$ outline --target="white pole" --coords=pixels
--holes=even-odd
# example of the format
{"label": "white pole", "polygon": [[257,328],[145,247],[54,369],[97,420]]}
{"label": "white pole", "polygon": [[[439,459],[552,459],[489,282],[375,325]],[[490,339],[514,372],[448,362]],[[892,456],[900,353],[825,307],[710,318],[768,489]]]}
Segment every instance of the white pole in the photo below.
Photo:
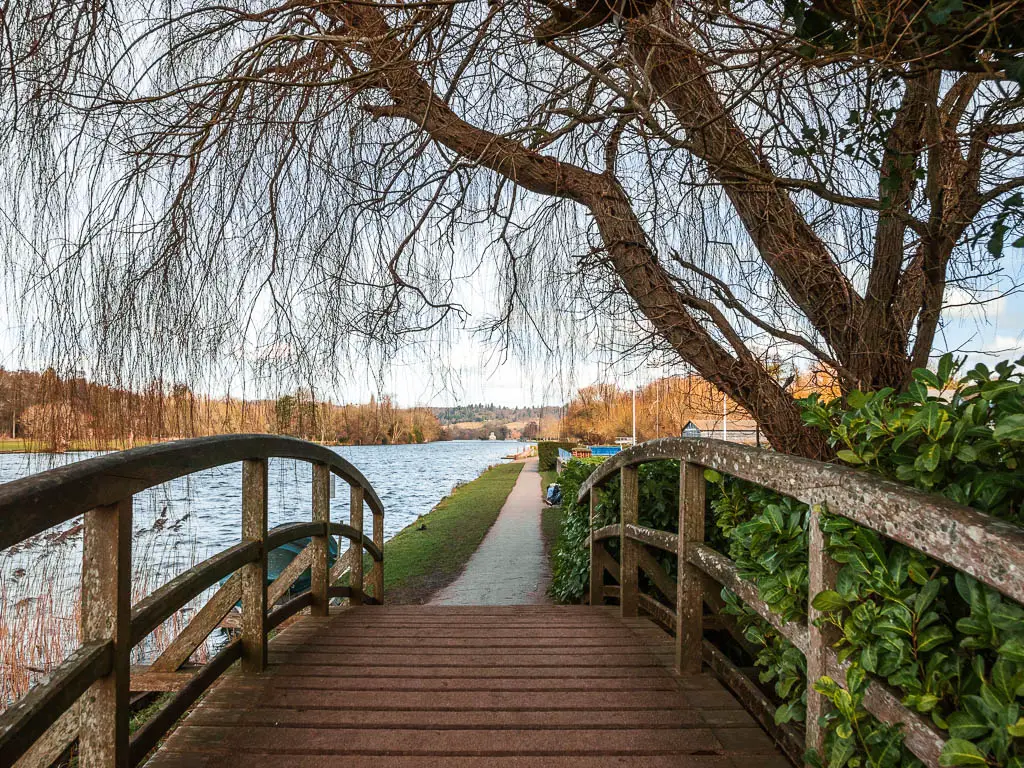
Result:
{"label": "white pole", "polygon": [[727,399],[725,393],[723,393],[723,426],[722,430],[723,436],[723,440],[727,440]]}

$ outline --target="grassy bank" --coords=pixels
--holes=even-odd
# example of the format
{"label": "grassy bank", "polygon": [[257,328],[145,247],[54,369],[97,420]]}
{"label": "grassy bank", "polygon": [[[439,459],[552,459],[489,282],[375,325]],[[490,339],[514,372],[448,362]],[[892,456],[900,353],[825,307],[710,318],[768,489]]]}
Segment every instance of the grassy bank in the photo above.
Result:
{"label": "grassy bank", "polygon": [[444,587],[457,577],[496,519],[522,468],[522,462],[493,466],[475,480],[459,487],[432,510],[385,543],[385,603],[416,604],[424,602],[437,590]]}

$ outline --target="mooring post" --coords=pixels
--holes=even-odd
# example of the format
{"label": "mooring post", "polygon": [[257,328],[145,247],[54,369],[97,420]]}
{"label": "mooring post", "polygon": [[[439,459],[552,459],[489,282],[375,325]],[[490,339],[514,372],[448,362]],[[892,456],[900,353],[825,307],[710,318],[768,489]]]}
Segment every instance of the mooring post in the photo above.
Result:
{"label": "mooring post", "polygon": [[328,585],[329,586],[329,535],[330,513],[330,469],[326,464],[314,463],[312,467],[312,521],[323,524],[323,535],[313,535],[311,543],[311,592],[313,600],[311,608],[311,616],[327,616],[329,611]]}
{"label": "mooring post", "polygon": [[622,617],[636,617],[638,602],[639,549],[642,545],[627,534],[627,524],[638,525],[638,466],[624,466],[621,470],[621,512],[620,539],[621,543],[620,564],[620,613]]}
{"label": "mooring post", "polygon": [[[364,570],[364,561],[362,543],[360,539],[350,543],[351,560],[350,583],[350,605],[362,605],[364,582],[363,576]],[[361,486],[353,484],[350,488],[350,525],[357,533],[361,537],[363,529],[363,513],[364,491]]]}
{"label": "mooring post", "polygon": [[132,498],[128,497],[114,504],[93,509],[85,513],[83,523],[83,551],[81,589],[81,628],[83,643],[109,641],[113,643],[113,663],[109,673],[92,684],[82,697],[79,737],[80,750],[79,765],[83,768],[126,768],[130,764],[129,741],[130,654],[131,650],[131,560]]}
{"label": "mooring post", "polygon": [[[242,635],[242,670],[247,673],[260,673],[265,669],[267,657],[266,619],[267,615],[267,553],[264,545],[256,561],[241,567]],[[242,541],[266,542],[268,522],[267,490],[268,486],[267,462],[264,458],[243,461],[242,492]]]}
{"label": "mooring post", "polygon": [[706,483],[702,467],[682,461],[680,465],[680,480],[677,565],[676,648],[676,668],[681,673],[699,673],[701,669],[703,634],[702,620],[703,608],[703,573],[688,561],[694,546],[704,541]]}

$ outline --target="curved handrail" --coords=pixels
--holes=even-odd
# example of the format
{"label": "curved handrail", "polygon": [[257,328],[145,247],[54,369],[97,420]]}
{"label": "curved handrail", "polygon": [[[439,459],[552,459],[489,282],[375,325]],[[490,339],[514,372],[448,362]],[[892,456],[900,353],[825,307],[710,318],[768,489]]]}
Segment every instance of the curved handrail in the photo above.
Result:
{"label": "curved handrail", "polygon": [[[312,608],[315,615],[327,615],[330,597],[343,596],[357,603],[381,604],[383,587],[383,505],[365,477],[346,460],[322,446],[297,439],[265,435],[234,435],[176,441],[97,457],[0,485],[0,550],[85,513],[83,569],[83,645],[39,685],[0,716],[0,766],[12,765],[57,719],[78,721],[79,715],[68,710],[76,701],[82,711],[80,728],[61,726],[33,759],[51,761],[77,730],[92,740],[81,749],[109,752],[109,724],[127,719],[127,698],[122,698],[135,674],[129,670],[129,650],[190,600],[225,577],[231,575],[152,666],[176,669],[240,599],[242,607],[242,636],[204,665],[129,744],[119,729],[117,753],[130,749],[130,764],[140,761],[160,736],[230,664],[241,657],[245,671],[260,671],[265,667],[268,632],[304,608]],[[242,461],[242,541],[186,570],[131,607],[130,584],[132,496],[140,491],[195,472]],[[313,464],[312,521],[288,523],[267,530],[267,460],[271,458],[299,459]],[[267,588],[266,552],[287,542],[308,537],[312,541]],[[330,520],[329,471],[345,479],[353,489],[349,524]],[[277,607],[267,606],[287,591],[304,569],[311,570],[312,586]],[[351,541],[354,546],[330,568],[328,537],[336,534]],[[373,597],[363,592],[362,554],[371,554]],[[111,679],[90,702],[90,715],[78,697],[101,678]],[[362,531],[364,501],[373,515],[373,539]],[[343,574],[347,562],[352,572],[352,587],[331,587]],[[86,628],[85,583],[90,582],[88,634]]]}
{"label": "curved handrail", "polygon": [[360,471],[349,462],[326,447],[295,438],[266,435],[245,434],[186,439],[151,445],[76,462],[0,485],[0,551],[94,508],[112,504],[121,499],[165,482],[203,470],[251,459],[288,458],[327,465],[334,474],[363,489],[366,501],[374,513],[383,514],[383,506],[375,491]]}
{"label": "curved handrail", "polygon": [[626,449],[602,463],[580,487],[577,501],[583,501],[594,487],[602,484],[623,468],[657,460],[678,460],[709,468],[784,494],[810,505],[826,504],[831,513],[841,515],[922,552],[976,578],[1017,601],[1024,602],[1024,529],[938,496],[913,489],[857,469],[707,438],[660,438]]}
{"label": "curved handrail", "polygon": [[[577,502],[590,498],[591,526],[595,515],[593,491],[621,471],[621,523],[591,530],[590,600],[595,605],[607,596],[618,598],[623,615],[635,616],[639,606],[663,624],[674,624],[677,665],[681,670],[698,671],[703,657],[735,691],[745,686],[743,674],[703,639],[703,603],[719,614],[708,581],[726,587],[797,647],[807,657],[807,747],[821,748],[823,734],[818,716],[825,710],[822,696],[813,687],[813,682],[826,674],[843,686],[845,665],[831,648],[832,639],[816,620],[820,615],[811,600],[807,623],[784,622],[762,599],[754,583],[744,580],[735,562],[705,544],[705,469],[711,469],[794,498],[809,505],[808,579],[811,597],[835,586],[836,570],[827,553],[820,517],[824,511],[843,516],[971,575],[1013,599],[1024,603],[1024,529],[936,495],[921,492],[857,469],[810,460],[717,440],[694,438],[656,439],[623,451],[601,464],[580,487]],[[902,725],[906,747],[929,766],[938,766],[945,739],[923,715],[902,705],[900,696],[880,680],[870,679],[863,698],[865,708],[883,722]],[[678,535],[639,526],[639,490],[637,465],[658,460],[680,460]],[[645,547],[652,547],[677,554],[677,579],[674,601],[671,580]],[[640,591],[639,573],[642,569],[674,607]],[[605,549],[605,541],[619,533],[620,562],[616,562]],[[793,734],[781,734],[797,761],[803,752]],[[767,700],[758,718],[769,728],[774,708]],[[614,589],[603,583],[606,571],[620,582]]]}

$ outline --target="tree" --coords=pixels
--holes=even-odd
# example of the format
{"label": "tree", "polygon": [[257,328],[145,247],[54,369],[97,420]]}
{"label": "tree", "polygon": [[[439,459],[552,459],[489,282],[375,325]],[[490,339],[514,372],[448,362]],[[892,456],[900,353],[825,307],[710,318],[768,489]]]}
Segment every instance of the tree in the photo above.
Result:
{"label": "tree", "polygon": [[[1017,2],[927,3],[716,2],[635,0],[613,6],[592,0],[438,0],[410,4],[292,0],[283,3],[29,0],[6,19],[11,157],[53,161],[54,146],[67,146],[37,187],[58,208],[84,177],[90,179],[90,218],[66,248],[64,264],[94,275],[89,288],[102,297],[89,343],[110,353],[109,337],[141,327],[161,341],[161,354],[196,354],[233,344],[239,295],[262,297],[274,310],[269,335],[314,368],[368,339],[390,350],[408,334],[443,328],[463,311],[452,296],[468,227],[489,239],[476,255],[493,261],[504,285],[488,327],[506,341],[559,310],[574,322],[583,309],[645,349],[685,362],[755,417],[774,447],[812,457],[828,453],[823,437],[805,428],[791,394],[773,373],[774,361],[801,358],[832,372],[840,389],[904,386],[932,352],[950,286],[974,302],[1022,220],[1022,198],[1021,7]],[[49,311],[60,319],[83,305],[62,295]],[[36,216],[37,243],[49,246],[51,216]],[[12,189],[40,166],[13,161]]]}

